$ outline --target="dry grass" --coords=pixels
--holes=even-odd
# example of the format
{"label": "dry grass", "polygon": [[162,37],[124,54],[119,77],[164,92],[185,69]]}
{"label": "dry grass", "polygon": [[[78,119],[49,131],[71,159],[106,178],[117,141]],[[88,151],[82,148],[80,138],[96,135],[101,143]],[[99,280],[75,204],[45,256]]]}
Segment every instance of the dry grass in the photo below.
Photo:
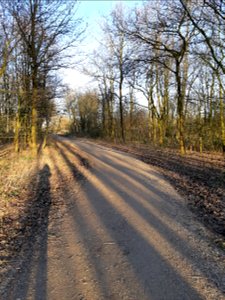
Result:
{"label": "dry grass", "polygon": [[[33,246],[41,233],[44,225],[48,223],[48,216],[50,209],[58,211],[58,206],[61,205],[60,199],[53,198],[54,190],[58,196],[58,188],[62,185],[66,185],[71,178],[65,175],[65,181],[58,183],[55,175],[57,167],[62,171],[69,168],[63,158],[64,153],[55,141],[51,141],[50,146],[45,149],[38,157],[34,158],[29,151],[25,151],[18,155],[9,150],[0,160],[0,282],[3,282],[0,286],[0,296],[18,270],[22,269],[22,265],[27,258],[30,250]],[[77,153],[79,164],[84,163],[84,158]],[[76,168],[73,174],[79,177]]]}
{"label": "dry grass", "polygon": [[36,170],[37,166],[37,159],[32,158],[31,154],[27,151],[25,151],[19,155],[12,152],[10,152],[4,157],[0,159],[0,212],[1,218],[4,213],[6,213],[6,208],[13,202],[18,199],[19,195],[24,192],[27,186],[27,183],[34,174]]}
{"label": "dry grass", "polygon": [[9,264],[23,243],[23,241],[20,237],[21,229],[22,228],[21,217],[27,209],[27,197],[30,180],[35,177],[37,165],[37,159],[33,159],[29,153],[30,152],[24,152],[18,155],[8,149],[7,151],[7,155],[3,155],[0,159],[0,282],[6,272],[12,272],[15,268]]}

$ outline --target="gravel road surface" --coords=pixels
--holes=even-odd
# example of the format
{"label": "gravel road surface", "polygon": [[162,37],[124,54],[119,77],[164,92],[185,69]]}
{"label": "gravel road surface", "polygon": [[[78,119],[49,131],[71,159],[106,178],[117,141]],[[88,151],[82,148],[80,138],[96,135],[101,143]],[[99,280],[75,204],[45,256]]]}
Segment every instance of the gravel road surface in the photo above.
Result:
{"label": "gravel road surface", "polygon": [[[50,153],[51,160],[48,164],[51,174],[49,180],[51,188],[50,192],[52,199],[56,203],[50,211],[48,221],[43,228],[42,234],[36,242],[36,246],[28,265],[23,269],[12,287],[7,299],[92,300],[196,300],[200,299],[213,300],[220,300],[225,299],[225,258],[224,253],[214,246],[212,234],[201,224],[197,222],[183,200],[165,179],[152,167],[136,159],[130,155],[100,146],[86,140],[76,140],[72,141],[62,138],[57,143],[58,151],[62,160],[55,160],[54,155]],[[81,156],[78,152],[84,154],[88,160],[88,164],[84,163]],[[81,180],[77,184],[77,176]]]}

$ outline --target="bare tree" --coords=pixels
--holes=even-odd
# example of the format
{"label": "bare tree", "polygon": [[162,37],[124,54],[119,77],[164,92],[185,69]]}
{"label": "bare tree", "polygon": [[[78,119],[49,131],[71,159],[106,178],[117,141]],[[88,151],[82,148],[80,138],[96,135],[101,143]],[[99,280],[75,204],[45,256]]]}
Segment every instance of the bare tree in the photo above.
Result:
{"label": "bare tree", "polygon": [[[16,36],[19,46],[17,54],[24,57],[28,67],[28,83],[29,91],[25,90],[30,96],[29,106],[30,112],[30,143],[34,153],[37,153],[38,124],[40,116],[39,111],[41,99],[43,99],[43,90],[48,94],[49,89],[47,87],[48,79],[51,73],[56,70],[65,65],[66,61],[65,58],[68,52],[66,52],[69,48],[73,47],[82,32],[78,27],[80,20],[74,17],[76,6],[76,0],[72,3],[61,0],[55,0],[51,1],[43,0],[26,0],[22,2],[17,0],[9,1],[2,1],[2,5],[11,17],[13,23],[16,28]],[[50,97],[47,96],[45,98],[47,102]]]}
{"label": "bare tree", "polygon": [[[224,105],[224,96],[225,92],[224,85],[224,80],[221,79],[225,73],[225,62],[224,64],[225,52],[224,40],[225,30],[225,19],[224,15],[225,9],[225,4],[224,0],[213,0],[191,1],[191,7],[189,1],[180,0],[180,1],[192,24],[196,28],[200,35],[203,39],[203,43],[201,42],[198,52],[204,62],[209,65],[213,72],[216,76],[219,84],[219,98],[220,116],[221,138],[224,155],[225,153],[225,128]],[[205,50],[204,44],[207,48]]]}

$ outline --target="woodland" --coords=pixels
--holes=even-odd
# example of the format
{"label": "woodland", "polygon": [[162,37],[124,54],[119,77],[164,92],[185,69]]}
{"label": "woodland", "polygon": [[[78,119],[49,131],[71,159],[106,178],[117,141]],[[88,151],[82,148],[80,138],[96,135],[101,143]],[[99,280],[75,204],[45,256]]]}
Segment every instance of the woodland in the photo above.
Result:
{"label": "woodland", "polygon": [[[0,299],[108,299],[140,299],[160,299],[166,299],[164,294],[171,293],[169,299],[181,299],[185,295],[194,299],[224,299],[225,199],[225,0],[162,0],[140,1],[132,8],[126,7],[126,1],[119,2],[100,22],[101,34],[98,40],[98,46],[81,54],[82,41],[90,39],[87,26],[77,13],[79,0],[0,0],[0,283]],[[83,90],[64,83],[62,73],[66,69],[75,69],[92,79]],[[139,291],[135,286],[139,282],[145,286]],[[146,285],[151,287],[146,298]],[[162,281],[165,286],[165,293],[161,289]]]}
{"label": "woodland", "polygon": [[1,1],[1,89],[0,112],[0,139],[1,143],[14,143],[15,152],[19,152],[22,149],[30,148],[35,156],[38,150],[38,143],[45,145],[51,119],[57,113],[54,100],[62,94],[62,85],[56,73],[62,68],[68,67],[68,62],[71,57],[68,53],[69,49],[73,48],[83,31],[80,26],[81,20],[74,17],[77,5],[76,1],[72,2],[66,2],[62,0],[50,1],[29,0],[25,1]]}
{"label": "woodland", "polygon": [[182,155],[188,150],[205,151],[224,151],[225,142],[224,111],[224,32],[225,28],[224,9],[224,1],[147,1],[135,9],[128,10],[118,5],[102,23],[102,39],[99,47],[92,55],[88,67],[84,68],[85,72],[93,77],[98,83],[97,91],[77,92],[71,89],[66,96],[67,109],[72,122],[71,127],[72,131],[85,133],[94,137],[99,136],[115,141],[134,142],[163,146],[178,149]]}
{"label": "woodland", "polygon": [[79,91],[63,86],[57,73],[64,67],[68,67],[71,56],[69,50],[77,44],[84,33],[81,20],[75,18],[76,2],[66,2],[62,0],[50,1],[15,1],[1,1],[1,67],[0,78],[1,82],[0,105],[0,140],[2,144],[8,142],[14,143],[15,151],[29,147],[36,154],[40,143],[45,146],[48,133],[54,131],[54,117],[61,112],[56,109],[55,98],[65,102],[67,123],[67,130],[77,134],[103,138],[114,141],[135,142],[178,148],[183,155],[186,150],[207,151],[225,151],[224,74],[225,70],[224,63],[225,5],[223,0],[195,1],[147,1],[132,9],[126,9],[124,5],[119,5],[101,22],[102,37],[98,47],[85,60],[85,67],[81,67],[84,72],[92,77],[97,84],[98,88]]}

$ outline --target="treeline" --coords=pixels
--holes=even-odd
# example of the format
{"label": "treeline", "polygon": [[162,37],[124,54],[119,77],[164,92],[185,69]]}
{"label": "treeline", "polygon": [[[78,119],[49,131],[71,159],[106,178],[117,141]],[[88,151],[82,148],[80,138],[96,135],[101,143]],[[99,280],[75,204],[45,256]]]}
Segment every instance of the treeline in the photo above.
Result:
{"label": "treeline", "polygon": [[56,112],[55,104],[53,100],[58,97],[60,83],[56,75],[56,71],[68,65],[69,49],[72,48],[82,32],[80,26],[80,20],[75,18],[76,6],[76,1],[53,0],[0,0],[0,7],[0,107],[0,143],[9,142],[14,141],[16,151],[29,146],[35,154],[37,153],[39,140],[45,144],[49,128],[50,119]]}
{"label": "treeline", "polygon": [[[168,1],[146,1],[134,8],[129,10],[119,4],[102,23],[102,39],[99,49],[93,54],[90,64],[84,71],[98,80],[98,113],[89,115],[90,120],[97,115],[98,133],[106,138],[115,139],[123,141],[136,141],[178,147],[183,155],[188,147],[199,151],[208,150],[225,150],[225,136],[224,111],[225,99],[224,95],[225,53],[225,0],[180,0]],[[82,122],[82,118],[78,112],[77,122]],[[146,107],[141,107],[142,99],[145,99]]]}

